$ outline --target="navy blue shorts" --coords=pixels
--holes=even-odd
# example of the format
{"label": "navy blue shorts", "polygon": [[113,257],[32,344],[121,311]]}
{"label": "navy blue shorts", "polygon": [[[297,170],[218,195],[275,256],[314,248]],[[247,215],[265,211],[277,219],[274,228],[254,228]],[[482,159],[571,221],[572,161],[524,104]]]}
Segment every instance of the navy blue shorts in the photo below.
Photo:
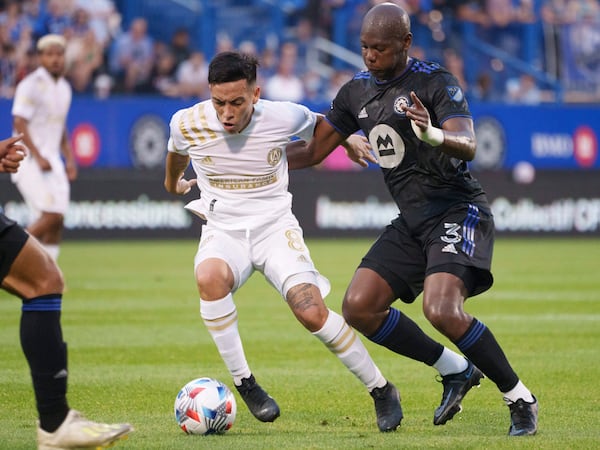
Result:
{"label": "navy blue shorts", "polygon": [[14,261],[24,246],[29,236],[23,228],[15,222],[7,217],[2,213],[0,213],[0,283],[6,277]]}
{"label": "navy blue shorts", "polygon": [[465,204],[454,207],[441,216],[429,219],[417,230],[411,230],[400,214],[382,233],[363,258],[359,266],[373,270],[388,282],[396,297],[407,303],[412,303],[422,291],[425,277],[430,274],[438,272],[451,273],[462,279],[470,296],[474,296],[487,290],[494,284],[491,269],[494,239],[494,224],[492,215],[472,204]]}

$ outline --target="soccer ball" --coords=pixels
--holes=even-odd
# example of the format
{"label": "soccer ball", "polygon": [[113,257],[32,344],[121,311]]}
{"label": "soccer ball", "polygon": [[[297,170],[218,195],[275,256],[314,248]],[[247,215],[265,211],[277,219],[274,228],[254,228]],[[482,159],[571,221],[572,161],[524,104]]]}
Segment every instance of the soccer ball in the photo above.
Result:
{"label": "soccer ball", "polygon": [[235,398],[230,389],[223,383],[215,379],[207,377],[202,377],[191,381],[181,388],[175,400],[174,407],[175,418],[181,429],[188,434],[199,435],[222,434],[231,428],[235,420],[237,408]]}

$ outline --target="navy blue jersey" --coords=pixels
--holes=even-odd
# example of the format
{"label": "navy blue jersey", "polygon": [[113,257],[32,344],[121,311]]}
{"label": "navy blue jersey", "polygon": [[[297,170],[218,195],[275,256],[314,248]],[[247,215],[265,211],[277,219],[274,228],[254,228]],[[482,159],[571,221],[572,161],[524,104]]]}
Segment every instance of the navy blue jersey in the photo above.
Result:
{"label": "navy blue jersey", "polygon": [[360,72],[340,89],[326,117],[332,126],[344,135],[349,135],[361,129],[367,137],[378,159],[387,187],[407,223],[412,226],[417,226],[425,220],[439,215],[454,205],[467,202],[476,204],[485,210],[490,210],[481,185],[471,176],[466,162],[446,155],[439,148],[430,146],[417,138],[407,117],[400,107],[412,104],[410,92],[414,91],[429,112],[433,126],[440,127],[443,122],[454,117],[472,117],[467,102],[456,78],[439,64],[412,59],[404,72],[392,81],[379,82],[367,72]]}

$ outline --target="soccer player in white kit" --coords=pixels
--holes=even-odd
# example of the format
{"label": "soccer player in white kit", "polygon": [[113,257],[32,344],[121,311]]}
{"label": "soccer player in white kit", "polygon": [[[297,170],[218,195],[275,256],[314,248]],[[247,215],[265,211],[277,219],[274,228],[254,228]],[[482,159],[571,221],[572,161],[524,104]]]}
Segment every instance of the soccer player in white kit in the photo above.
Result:
{"label": "soccer player in white kit", "polygon": [[[235,386],[251,412],[259,421],[272,422],[281,414],[277,403],[258,384],[247,362],[238,328],[237,312],[233,296],[255,270],[260,271],[283,297],[300,323],[326,345],[367,388],[374,400],[378,426],[381,431],[395,431],[402,418],[398,391],[380,372],[361,341],[340,315],[328,308],[322,299],[330,290],[329,281],[316,270],[304,241],[302,230],[291,209],[292,197],[288,190],[288,169],[285,150],[292,137],[310,140],[319,116],[299,104],[261,100],[256,80],[258,61],[253,56],[232,52],[223,52],[210,62],[208,80],[212,98],[176,112],[171,119],[164,187],[173,194],[186,194],[197,183],[202,197],[185,206],[205,220],[195,260],[195,275],[200,297],[200,314],[233,379]],[[183,175],[191,160],[197,179],[187,180]]]}
{"label": "soccer player in white kit", "polygon": [[26,229],[40,241],[46,250],[56,261],[59,253],[59,247],[62,237],[64,216],[67,211],[70,199],[70,183],[77,177],[77,168],[68,137],[66,122],[71,103],[72,93],[70,85],[63,76],[65,65],[65,39],[62,35],[51,34],[41,37],[37,43],[37,47],[41,66],[25,77],[17,86],[12,109],[14,132],[23,135],[23,142],[28,151],[19,171],[11,176],[31,212],[31,222]]}

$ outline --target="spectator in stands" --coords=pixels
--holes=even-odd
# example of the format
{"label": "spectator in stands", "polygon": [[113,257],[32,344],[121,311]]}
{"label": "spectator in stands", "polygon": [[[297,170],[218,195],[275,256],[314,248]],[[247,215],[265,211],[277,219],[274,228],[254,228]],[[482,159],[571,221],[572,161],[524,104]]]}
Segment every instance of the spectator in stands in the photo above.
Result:
{"label": "spectator in stands", "polygon": [[304,88],[301,77],[297,73],[297,48],[295,43],[291,42],[287,42],[281,46],[279,63],[278,64],[277,73],[270,77],[267,81],[265,87],[265,97],[270,100],[299,102],[303,100],[304,96]]}
{"label": "spectator in stands", "polygon": [[104,49],[108,48],[113,38],[119,34],[121,23],[121,16],[117,10],[112,0],[75,0],[75,5],[79,8],[86,10],[89,16],[90,26],[93,30],[95,34],[97,42],[101,44]]}
{"label": "spectator in stands", "polygon": [[89,13],[84,9],[80,8],[76,8],[72,14],[71,23],[69,27],[65,31],[65,36],[68,33],[67,39],[78,37],[80,37],[86,34],[88,30],[91,30]]}
{"label": "spectator in stands", "polygon": [[179,89],[179,95],[183,97],[194,97],[200,99],[205,99],[209,95],[207,79],[208,75],[208,66],[206,62],[204,54],[200,51],[193,51],[189,58],[181,63],[176,74],[176,78]]}
{"label": "spectator in stands", "polygon": [[309,53],[313,45],[313,40],[315,36],[315,30],[313,29],[312,22],[307,18],[300,18],[294,30],[294,38],[297,48],[297,70],[303,73],[308,71],[310,63],[308,60]]}
{"label": "spectator in stands", "polygon": [[15,46],[11,43],[4,43],[0,48],[0,98],[4,98],[9,99],[13,98],[16,84],[15,78],[16,72],[17,61],[15,57]]}
{"label": "spectator in stands", "polygon": [[336,8],[344,7],[346,0],[306,0],[306,5],[303,12],[304,17],[310,20],[312,28],[315,30],[315,34],[330,39],[333,20],[333,10]]}
{"label": "spectator in stands", "polygon": [[39,61],[37,51],[33,48],[29,48],[25,53],[22,58],[17,58],[17,63],[15,77],[15,82],[18,83],[28,74],[36,69],[39,65]]}
{"label": "spectator in stands", "polygon": [[469,91],[469,95],[472,99],[484,102],[489,102],[498,100],[494,87],[494,82],[492,77],[489,72],[482,72],[477,76],[475,84]]}
{"label": "spectator in stands", "polygon": [[72,12],[70,2],[67,0],[48,0],[45,14],[40,16],[40,21],[35,27],[34,33],[37,37],[49,34],[54,34],[63,35],[66,29],[72,25]]}
{"label": "spectator in stands", "polygon": [[548,71],[558,77],[562,74],[560,69],[563,49],[561,39],[561,34],[563,30],[562,26],[576,23],[581,24],[591,23],[594,28],[600,27],[600,3],[596,0],[545,0],[540,9],[540,14],[542,19],[545,37],[546,49],[547,52],[546,57]]}
{"label": "spectator in stands", "polygon": [[110,53],[110,71],[116,79],[116,89],[128,93],[144,91],[149,83],[154,61],[154,49],[153,40],[147,33],[147,20],[141,17],[138,17],[133,19],[127,32],[125,32],[117,37]]}
{"label": "spectator in stands", "polygon": [[36,24],[40,23],[42,18],[45,13],[45,0],[23,0],[21,3],[23,12],[29,21],[31,26],[35,28]]}
{"label": "spectator in stands", "polygon": [[81,27],[79,31],[67,30],[66,34],[67,38],[67,45],[65,55],[66,73],[66,77],[71,83],[74,93],[86,93],[90,91],[93,85],[94,77],[101,68],[104,60],[104,52],[101,44],[97,42],[95,32],[90,28],[84,31]]}
{"label": "spectator in stands", "polygon": [[216,45],[215,54],[227,51],[234,51],[234,44],[231,38],[228,34],[223,32],[218,32],[216,40]]}
{"label": "spectator in stands", "polygon": [[250,40],[243,40],[238,46],[238,47],[237,51],[241,53],[257,56],[258,54],[258,50],[257,46],[255,42]]}
{"label": "spectator in stands", "polygon": [[4,11],[0,13],[0,26],[4,29],[3,31],[8,34],[8,37],[13,44],[16,44],[21,36],[24,29],[27,28],[31,29],[33,25],[24,13],[21,2],[17,0],[10,0],[6,3]]}
{"label": "spectator in stands", "polygon": [[155,47],[155,53],[156,57],[151,76],[151,92],[171,97],[175,97],[179,95],[179,90],[175,76],[176,66],[176,58],[169,46],[163,46],[165,48]]}
{"label": "spectator in stands", "polygon": [[491,24],[494,26],[503,28],[515,23],[531,23],[536,19],[533,11],[533,2],[530,0],[519,0],[515,3],[511,0],[487,0],[485,9],[490,19]]}
{"label": "spectator in stands", "polygon": [[340,88],[348,81],[352,79],[354,73],[350,71],[336,71],[330,79],[328,84],[326,88],[325,97],[329,99],[333,99],[336,95]]}
{"label": "spectator in stands", "polygon": [[258,85],[265,86],[267,80],[274,75],[277,71],[278,57],[275,48],[271,46],[266,46],[263,50],[259,58],[260,62],[260,66],[258,68]]}
{"label": "spectator in stands", "polygon": [[302,78],[302,80],[304,87],[304,101],[307,102],[318,105],[319,104],[327,104],[328,100],[323,94],[324,88],[323,84],[323,80],[319,73],[313,70],[306,72]]}
{"label": "spectator in stands", "polygon": [[449,71],[456,77],[459,82],[461,88],[466,92],[467,90],[467,83],[465,78],[464,65],[464,61],[462,57],[455,49],[451,48],[444,49],[443,56],[444,60],[443,64],[446,68]]}
{"label": "spectator in stands", "polygon": [[170,46],[170,50],[175,60],[175,68],[177,69],[183,61],[187,60],[190,56],[192,52],[190,45],[190,36],[189,31],[185,28],[177,28],[171,37]]}
{"label": "spectator in stands", "polygon": [[441,4],[440,6],[448,6],[452,12],[452,16],[459,21],[469,22],[486,27],[490,25],[491,19],[486,12],[484,1],[478,0],[457,0],[448,2],[446,5]]}
{"label": "spectator in stands", "polygon": [[[7,15],[5,24],[0,25],[1,37],[1,45],[6,46],[5,56],[10,60],[9,64],[5,64],[3,68],[3,76],[4,92],[7,93],[14,90],[16,83],[22,79],[29,72],[31,67],[28,63],[29,53],[33,48],[33,28],[29,19],[22,13],[18,19],[14,14],[14,12]],[[18,30],[18,35],[14,38],[11,28],[13,32]],[[14,70],[11,75],[8,70]],[[14,11],[14,6],[9,7]],[[8,86],[12,83],[12,88]]]}
{"label": "spectator in stands", "polygon": [[536,81],[532,75],[525,73],[518,77],[509,79],[506,85],[506,97],[508,102],[532,105],[538,105],[542,100],[541,91],[537,85]]}

